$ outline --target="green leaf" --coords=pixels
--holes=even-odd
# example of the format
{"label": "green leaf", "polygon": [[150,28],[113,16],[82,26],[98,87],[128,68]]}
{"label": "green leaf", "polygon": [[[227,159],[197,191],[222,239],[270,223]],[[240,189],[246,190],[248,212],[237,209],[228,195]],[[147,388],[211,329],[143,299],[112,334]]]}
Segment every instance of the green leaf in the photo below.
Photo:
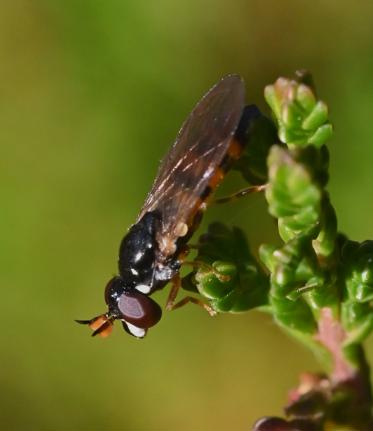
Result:
{"label": "green leaf", "polygon": [[318,101],[315,105],[310,111],[310,114],[303,120],[302,125],[303,130],[311,131],[317,129],[327,122],[328,118],[328,109],[326,104],[322,101]]}
{"label": "green leaf", "polygon": [[343,273],[345,278],[346,287],[349,301],[362,303],[372,301],[373,299],[373,241],[369,240],[361,243],[350,241],[346,242],[342,250]]}
{"label": "green leaf", "polygon": [[299,82],[285,78],[280,78],[273,85],[265,87],[265,98],[271,109],[278,125],[278,135],[281,141],[291,146],[302,146],[313,145],[320,148],[332,134],[332,127],[328,120],[328,109],[326,104],[321,101],[317,101],[315,96],[311,87]]}
{"label": "green leaf", "polygon": [[268,159],[269,173],[269,183],[265,193],[266,198],[269,205],[269,210],[270,214],[279,219],[279,231],[283,240],[287,241],[297,236],[302,233],[309,232],[317,228],[320,219],[321,201],[322,194],[319,186],[315,184],[310,172],[305,165],[295,160],[292,154],[278,146],[273,146]]}
{"label": "green leaf", "polygon": [[207,233],[201,236],[198,243],[198,251],[195,261],[198,265],[197,269],[183,280],[183,287],[190,290],[190,283],[193,283],[200,295],[208,300],[211,306],[218,312],[240,312],[268,304],[268,292],[269,286],[268,279],[251,253],[244,233],[238,228],[229,228],[220,223],[214,223],[209,226]]}
{"label": "green leaf", "polygon": [[272,306],[273,314],[276,322],[285,328],[294,331],[307,334],[312,334],[316,332],[317,324],[309,307],[302,297],[294,301],[286,298],[279,298],[272,295],[270,302]]}
{"label": "green leaf", "polygon": [[373,329],[373,308],[372,304],[367,302],[363,303],[349,302],[345,302],[342,307],[342,318],[343,324],[347,331],[347,339],[344,344],[361,343],[369,336]]}
{"label": "green leaf", "polygon": [[313,135],[309,137],[309,143],[314,145],[318,147],[322,146],[326,141],[330,139],[333,133],[333,128],[331,124],[325,124],[317,129]]}
{"label": "green leaf", "polygon": [[271,272],[270,280],[271,282],[271,296],[293,298],[299,297],[302,293],[308,290],[306,286],[312,286],[313,289],[324,284],[324,274],[319,266],[316,254],[312,246],[312,238],[309,236],[301,236],[293,239],[279,248],[275,248],[263,245],[260,249],[260,255],[263,259],[263,262]]}
{"label": "green leaf", "polygon": [[337,233],[337,220],[334,208],[333,208],[327,195],[325,195],[322,204],[321,216],[320,225],[320,231],[318,236],[313,243],[314,248],[318,255],[326,257],[330,257],[334,253],[335,249]]}

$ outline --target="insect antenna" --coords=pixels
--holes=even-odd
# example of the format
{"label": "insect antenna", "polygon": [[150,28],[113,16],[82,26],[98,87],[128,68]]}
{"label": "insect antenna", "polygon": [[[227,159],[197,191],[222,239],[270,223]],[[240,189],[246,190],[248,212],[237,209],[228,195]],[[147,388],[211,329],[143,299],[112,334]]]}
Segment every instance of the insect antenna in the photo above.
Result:
{"label": "insect antenna", "polygon": [[92,336],[100,335],[102,337],[106,337],[110,335],[112,331],[114,318],[108,314],[104,314],[95,317],[89,320],[75,320],[77,323],[87,325],[93,330]]}

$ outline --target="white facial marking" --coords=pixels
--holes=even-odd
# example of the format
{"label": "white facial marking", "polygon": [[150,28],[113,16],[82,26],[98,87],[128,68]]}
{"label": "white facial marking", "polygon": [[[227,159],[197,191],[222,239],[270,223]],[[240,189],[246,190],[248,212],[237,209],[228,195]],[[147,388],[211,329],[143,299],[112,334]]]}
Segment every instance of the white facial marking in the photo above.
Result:
{"label": "white facial marking", "polygon": [[138,285],[134,287],[136,288],[135,289],[142,293],[146,294],[150,293],[151,289],[151,286],[145,285]]}
{"label": "white facial marking", "polygon": [[134,337],[143,338],[146,334],[146,330],[142,328],[140,328],[134,325],[127,322],[128,321],[123,320],[126,324],[128,328],[132,335],[136,336]]}

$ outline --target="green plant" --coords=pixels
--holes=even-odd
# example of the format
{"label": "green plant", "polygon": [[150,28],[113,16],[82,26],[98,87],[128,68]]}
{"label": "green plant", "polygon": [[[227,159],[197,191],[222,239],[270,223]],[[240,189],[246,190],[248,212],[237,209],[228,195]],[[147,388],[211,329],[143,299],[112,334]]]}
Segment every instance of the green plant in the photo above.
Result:
{"label": "green plant", "polygon": [[326,104],[316,98],[311,77],[305,72],[298,72],[295,79],[279,78],[274,84],[265,87],[265,98],[272,111],[274,122],[263,116],[255,120],[247,135],[248,143],[246,152],[235,168],[241,171],[244,177],[253,184],[266,183],[265,194],[269,212],[277,221],[278,231],[283,243],[279,248],[273,245],[261,245],[259,252],[261,264],[250,251],[246,238],[241,230],[216,223],[210,225],[207,232],[200,237],[196,261],[204,263],[183,279],[183,288],[199,292],[217,312],[240,312],[256,308],[271,313],[277,324],[316,353],[324,365],[324,375],[303,374],[298,388],[294,390],[285,411],[286,419],[269,417],[259,420],[254,426],[255,431],[350,430],[368,431],[373,429],[371,405],[372,400],[368,366],[362,344],[373,328],[373,241],[355,242],[338,232],[336,215],[327,191],[329,153],[325,143],[333,135]]}

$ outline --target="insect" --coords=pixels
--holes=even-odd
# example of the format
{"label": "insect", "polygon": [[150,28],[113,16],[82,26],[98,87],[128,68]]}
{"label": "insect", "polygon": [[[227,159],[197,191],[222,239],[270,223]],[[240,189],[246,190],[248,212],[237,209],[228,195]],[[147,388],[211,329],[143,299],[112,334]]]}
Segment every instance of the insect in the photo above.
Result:
{"label": "insect", "polygon": [[[120,320],[125,331],[138,338],[144,337],[149,329],[161,319],[162,311],[160,307],[149,295],[162,288],[170,281],[174,282],[169,297],[167,308],[173,309],[178,288],[180,284],[179,271],[188,249],[187,243],[200,222],[202,215],[213,193],[234,161],[240,157],[245,144],[245,132],[252,116],[257,114],[249,107],[245,107],[245,90],[243,80],[237,75],[228,75],[211,88],[196,105],[179,132],[175,142],[161,164],[156,178],[137,219],[121,242],[118,261],[119,275],[110,280],[105,289],[105,301],[108,308],[107,312],[90,320],[78,320],[77,323],[88,324],[93,330],[93,335],[100,335],[104,337],[110,334],[115,320]],[[193,302],[200,302],[196,299],[187,298]]]}

